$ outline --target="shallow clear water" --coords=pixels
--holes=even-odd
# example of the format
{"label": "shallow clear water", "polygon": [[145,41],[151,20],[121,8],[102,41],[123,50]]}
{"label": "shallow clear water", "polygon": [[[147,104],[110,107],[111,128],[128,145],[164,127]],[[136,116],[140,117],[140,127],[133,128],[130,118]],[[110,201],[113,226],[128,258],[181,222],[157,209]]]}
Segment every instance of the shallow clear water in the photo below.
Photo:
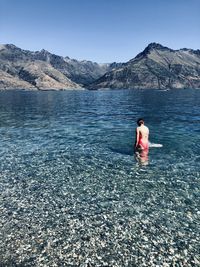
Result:
{"label": "shallow clear water", "polygon": [[[200,94],[200,90],[176,90],[172,91],[140,90],[126,90],[122,91],[112,91],[12,92],[0,92],[0,262],[2,266],[199,266],[200,244],[200,209]],[[150,142],[159,143],[164,147],[150,149],[148,165],[143,165],[136,161],[133,154],[135,123],[138,117],[144,117],[150,131]]]}

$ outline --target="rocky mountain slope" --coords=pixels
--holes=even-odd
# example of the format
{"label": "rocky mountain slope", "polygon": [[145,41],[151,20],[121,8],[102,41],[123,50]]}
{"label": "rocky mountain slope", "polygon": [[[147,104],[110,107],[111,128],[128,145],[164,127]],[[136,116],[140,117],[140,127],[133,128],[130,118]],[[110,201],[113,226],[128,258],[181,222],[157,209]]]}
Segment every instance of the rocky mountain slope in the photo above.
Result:
{"label": "rocky mountain slope", "polygon": [[176,88],[200,88],[200,50],[185,49],[173,50],[156,43],[151,43],[146,47],[144,51],[139,54],[133,59],[122,65],[108,72],[89,86],[89,89],[110,88],[116,89],[135,88],[148,89],[153,88],[157,89]]}
{"label": "rocky mountain slope", "polygon": [[110,64],[99,64],[89,61],[80,61],[72,59],[68,57],[65,58],[57,55],[52,54],[45,50],[33,52],[27,50],[23,50],[13,45],[0,45],[0,89],[15,89],[19,88],[32,89],[66,89],[71,88],[75,89],[80,88],[94,81],[106,73],[106,71],[110,70]]}
{"label": "rocky mountain slope", "polygon": [[100,88],[123,89],[129,88],[132,89],[136,88],[145,89],[192,88],[200,88],[200,50],[185,49],[173,50],[156,43],[152,43],[147,46],[143,52],[139,53],[136,57],[125,63],[100,64],[89,61],[80,61],[56,55],[44,50],[33,52],[27,50],[23,50],[13,45],[0,45],[0,89],[28,89],[37,90],[56,89],[54,90],[74,88],[75,89],[86,88],[95,90]]}

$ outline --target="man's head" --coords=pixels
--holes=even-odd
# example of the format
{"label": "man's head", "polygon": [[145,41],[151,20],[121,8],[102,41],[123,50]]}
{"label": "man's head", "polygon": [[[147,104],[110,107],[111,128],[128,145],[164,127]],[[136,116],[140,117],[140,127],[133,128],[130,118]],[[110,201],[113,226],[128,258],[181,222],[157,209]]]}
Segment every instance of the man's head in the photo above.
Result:
{"label": "man's head", "polygon": [[143,118],[139,118],[137,121],[138,126],[142,126],[140,125],[144,124],[144,119]]}

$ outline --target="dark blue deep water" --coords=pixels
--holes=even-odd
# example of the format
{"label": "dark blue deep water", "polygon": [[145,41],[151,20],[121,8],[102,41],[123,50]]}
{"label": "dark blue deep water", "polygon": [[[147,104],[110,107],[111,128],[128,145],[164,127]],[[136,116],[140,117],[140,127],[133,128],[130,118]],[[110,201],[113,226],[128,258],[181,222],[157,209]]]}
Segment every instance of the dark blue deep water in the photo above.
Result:
{"label": "dark blue deep water", "polygon": [[[131,266],[200,266],[200,145],[200,90],[171,90],[167,91],[149,90],[125,90],[123,91],[86,91],[34,92],[18,91],[0,92],[0,266],[98,266],[102,267]],[[150,142],[162,144],[163,148],[150,148],[148,163],[143,164],[135,159],[133,149],[136,121],[138,117],[143,117],[150,130]]]}

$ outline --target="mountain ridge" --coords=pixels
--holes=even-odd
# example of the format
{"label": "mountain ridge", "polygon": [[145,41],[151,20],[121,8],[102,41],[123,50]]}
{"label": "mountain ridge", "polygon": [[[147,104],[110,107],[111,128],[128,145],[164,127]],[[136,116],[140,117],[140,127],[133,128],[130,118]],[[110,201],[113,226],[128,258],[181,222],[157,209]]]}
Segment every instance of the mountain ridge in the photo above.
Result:
{"label": "mountain ridge", "polygon": [[[25,81],[26,85],[26,89],[43,89],[41,90],[50,89],[80,89],[103,75],[106,71],[110,69],[110,64],[99,64],[95,62],[85,60],[81,61],[53,54],[44,49],[37,51],[31,51],[22,49],[12,44],[7,44],[3,45],[0,45],[0,68],[1,72],[0,89],[12,89],[23,88]],[[12,76],[13,78],[13,84],[12,81]]]}
{"label": "mountain ridge", "polygon": [[56,90],[65,89],[81,89],[86,88],[92,90],[96,90],[105,88],[116,89],[133,89],[137,88],[146,89],[162,89],[185,88],[200,88],[200,49],[195,50],[186,48],[175,50],[154,42],[149,44],[142,52],[138,53],[135,57],[124,63],[109,63],[101,64],[94,62],[85,60],[79,61],[78,60],[53,54],[44,49],[37,51],[31,51],[22,49],[12,44],[0,44],[0,89],[20,89],[43,90],[52,89]]}
{"label": "mountain ridge", "polygon": [[177,50],[174,50],[156,43],[150,43],[144,50],[135,57],[122,65],[122,66],[108,72],[89,86],[89,89],[98,89],[102,88],[119,89],[133,89],[137,88],[146,89],[162,89],[185,88],[200,88],[200,50],[194,50],[185,48]]}

